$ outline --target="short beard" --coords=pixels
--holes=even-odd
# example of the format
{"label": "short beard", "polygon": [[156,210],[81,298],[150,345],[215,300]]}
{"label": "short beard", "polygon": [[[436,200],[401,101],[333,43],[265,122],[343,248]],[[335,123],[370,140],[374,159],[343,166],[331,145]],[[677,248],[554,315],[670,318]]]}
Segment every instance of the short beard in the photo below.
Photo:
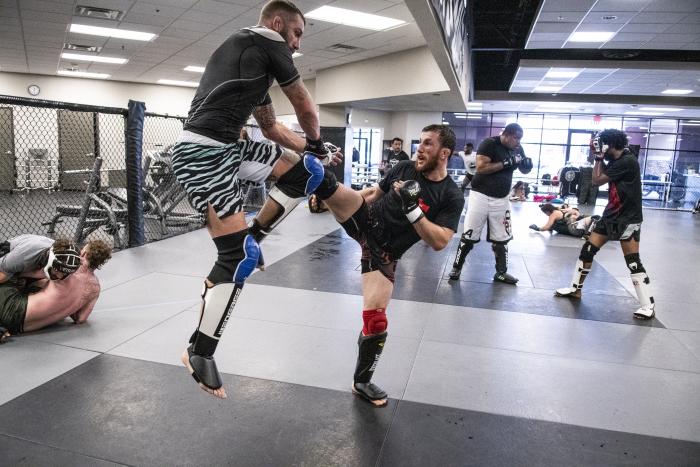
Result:
{"label": "short beard", "polygon": [[429,172],[437,168],[438,164],[438,160],[436,159],[427,159],[426,161],[420,169],[418,166],[418,160],[416,160],[416,170],[421,173]]}

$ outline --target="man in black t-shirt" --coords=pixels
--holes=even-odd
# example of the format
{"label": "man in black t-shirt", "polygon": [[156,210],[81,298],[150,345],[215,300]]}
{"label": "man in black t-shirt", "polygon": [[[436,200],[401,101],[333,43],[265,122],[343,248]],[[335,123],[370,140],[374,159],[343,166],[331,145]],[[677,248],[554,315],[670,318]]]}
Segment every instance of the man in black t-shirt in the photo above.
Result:
{"label": "man in black t-shirt", "polygon": [[533,167],[532,160],[524,156],[520,143],[523,136],[523,131],[519,124],[511,123],[505,127],[500,136],[486,138],[478,147],[476,159],[476,172],[471,182],[471,192],[464,227],[452,269],[449,275],[449,280],[458,280],[461,274],[461,270],[467,255],[474,245],[479,242],[484,225],[488,222],[488,234],[487,241],[491,243],[495,255],[496,271],[493,280],[510,284],[516,284],[518,279],[507,273],[507,244],[512,238],[509,194],[514,170],[518,169],[523,173],[529,173]]}
{"label": "man in black t-shirt", "polygon": [[396,137],[392,139],[391,147],[385,150],[382,157],[382,163],[380,169],[380,173],[382,176],[390,169],[394,167],[398,162],[411,160],[410,158],[402,149],[403,139]]}
{"label": "man in black t-shirt", "polygon": [[592,183],[597,186],[609,183],[609,201],[601,217],[589,238],[583,246],[574,273],[571,286],[557,289],[555,295],[581,299],[581,291],[583,283],[591,268],[594,256],[608,240],[619,241],[623,252],[640,305],[634,313],[634,318],[649,319],[654,316],[654,301],[649,288],[650,281],[639,255],[640,232],[642,220],[642,198],[640,169],[636,158],[627,147],[627,135],[621,131],[613,129],[606,129],[595,136],[590,145],[595,155],[592,179]]}
{"label": "man in black t-shirt", "polygon": [[[190,111],[172,155],[173,172],[186,191],[192,204],[206,219],[207,228],[216,246],[218,257],[205,282],[200,321],[181,359],[201,388],[220,398],[226,397],[213,356],[218,342],[246,279],[262,261],[259,243],[306,195],[311,194],[325,176],[321,160],[338,162],[342,154],[328,151],[321,138],[316,108],[293,63],[292,53],[298,49],[305,26],[305,17],[294,4],[286,0],[272,0],[262,8],[258,25],[232,34],[210,57],[192,103]],[[261,183],[273,177],[277,184],[269,192],[267,201],[248,228],[243,211],[242,181]],[[268,91],[275,80],[292,104],[306,140],[277,122]],[[256,120],[264,136],[275,144],[239,139],[241,128],[252,114]]]}
{"label": "man in black t-shirt", "polygon": [[358,192],[333,182],[329,177],[330,170],[326,170],[326,177],[315,193],[323,200],[349,235],[361,245],[362,251],[361,263],[363,299],[363,328],[358,341],[358,358],[353,381],[352,391],[378,407],[387,403],[387,393],[370,381],[386,341],[387,317],[385,311],[391,299],[398,260],[410,247],[421,239],[437,251],[446,247],[457,229],[464,204],[463,194],[447,173],[447,161],[456,144],[454,132],[446,125],[429,125],[423,129],[415,161],[402,161],[388,171],[378,184]]}

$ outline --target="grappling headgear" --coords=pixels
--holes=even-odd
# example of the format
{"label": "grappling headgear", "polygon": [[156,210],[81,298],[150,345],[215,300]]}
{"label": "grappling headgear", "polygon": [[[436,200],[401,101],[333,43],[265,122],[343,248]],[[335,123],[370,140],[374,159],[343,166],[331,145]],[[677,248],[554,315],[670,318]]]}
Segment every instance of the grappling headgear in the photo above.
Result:
{"label": "grappling headgear", "polygon": [[58,247],[54,246],[50,248],[47,263],[44,269],[46,276],[50,277],[49,273],[51,270],[58,271],[66,275],[69,275],[76,271],[80,267],[81,263],[80,253],[77,247],[70,243],[67,247]]}

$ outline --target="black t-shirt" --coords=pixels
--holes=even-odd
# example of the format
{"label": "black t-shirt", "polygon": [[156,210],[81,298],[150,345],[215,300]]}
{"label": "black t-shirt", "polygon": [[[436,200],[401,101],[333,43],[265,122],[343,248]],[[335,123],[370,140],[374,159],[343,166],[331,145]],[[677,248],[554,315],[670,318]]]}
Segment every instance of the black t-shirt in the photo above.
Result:
{"label": "black t-shirt", "polygon": [[464,204],[463,194],[449,175],[439,182],[429,180],[421,173],[416,170],[414,161],[402,161],[388,171],[384,177],[379,181],[379,185],[385,195],[372,205],[375,214],[378,218],[383,220],[383,227],[382,240],[387,242],[394,257],[398,258],[414,244],[419,241],[420,237],[402,210],[401,203],[399,196],[392,187],[393,182],[415,180],[419,182],[421,189],[419,200],[419,204],[426,218],[436,224],[457,231]]}
{"label": "black t-shirt", "polygon": [[[512,176],[513,172],[517,167],[504,169],[497,172],[488,174],[476,173],[471,181],[472,190],[483,194],[490,197],[501,198],[508,196],[512,182]],[[492,162],[501,162],[512,155],[518,153],[524,155],[522,148],[510,149],[503,145],[500,140],[500,135],[494,137],[486,138],[480,145],[477,151],[477,156],[480,155],[488,156]]]}
{"label": "black t-shirt", "polygon": [[637,158],[626,148],[622,156],[616,160],[609,161],[603,172],[610,178],[609,186],[608,203],[602,215],[602,220],[623,223],[639,223],[643,221],[642,208],[642,196],[640,170]]}
{"label": "black t-shirt", "polygon": [[242,29],[231,36],[213,53],[208,62],[192,103],[184,129],[228,144],[238,140],[241,127],[246,123],[255,107],[272,103],[268,91],[275,79],[282,88],[299,79],[299,74],[294,65],[290,48],[281,35],[269,29],[260,27]]}
{"label": "black t-shirt", "polygon": [[406,161],[410,160],[409,156],[402,150],[397,154],[391,149],[387,149],[384,154],[383,159],[388,165],[387,169],[393,167],[397,164],[402,161]]}

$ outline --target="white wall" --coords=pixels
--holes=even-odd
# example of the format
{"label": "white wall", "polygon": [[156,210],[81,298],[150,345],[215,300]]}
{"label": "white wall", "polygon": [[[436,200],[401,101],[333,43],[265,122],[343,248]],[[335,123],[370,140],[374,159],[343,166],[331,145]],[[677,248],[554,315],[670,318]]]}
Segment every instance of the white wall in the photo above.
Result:
{"label": "white wall", "polygon": [[14,96],[31,98],[27,91],[27,87],[31,84],[36,84],[40,86],[42,92],[36,98],[41,99],[101,106],[126,108],[130,99],[146,102],[148,112],[182,116],[186,116],[196,88],[178,87],[139,83],[127,83],[123,82],[88,79],[0,72],[0,94]]}
{"label": "white wall", "polygon": [[328,104],[386,97],[449,91],[449,87],[431,53],[427,46],[413,49],[318,71],[316,76],[315,97],[317,104]]}
{"label": "white wall", "polygon": [[404,140],[404,151],[412,157],[410,143],[412,139],[419,139],[422,128],[431,124],[438,124],[442,123],[442,112],[395,112],[392,114],[391,125],[387,129],[385,135],[392,138],[397,136]]}

